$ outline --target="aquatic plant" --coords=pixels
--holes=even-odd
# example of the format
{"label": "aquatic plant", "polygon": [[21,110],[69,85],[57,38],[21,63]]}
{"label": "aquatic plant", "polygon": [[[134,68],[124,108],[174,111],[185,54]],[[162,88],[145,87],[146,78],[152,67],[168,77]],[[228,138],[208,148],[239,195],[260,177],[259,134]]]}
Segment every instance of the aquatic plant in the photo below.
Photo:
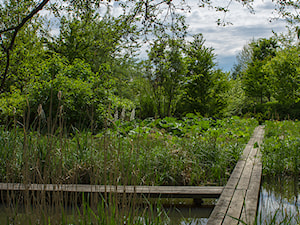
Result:
{"label": "aquatic plant", "polygon": [[281,174],[292,175],[300,175],[300,134],[299,132],[300,128],[300,121],[266,121],[266,133],[263,146],[261,150],[262,154],[263,171],[264,175],[272,175],[276,176]]}

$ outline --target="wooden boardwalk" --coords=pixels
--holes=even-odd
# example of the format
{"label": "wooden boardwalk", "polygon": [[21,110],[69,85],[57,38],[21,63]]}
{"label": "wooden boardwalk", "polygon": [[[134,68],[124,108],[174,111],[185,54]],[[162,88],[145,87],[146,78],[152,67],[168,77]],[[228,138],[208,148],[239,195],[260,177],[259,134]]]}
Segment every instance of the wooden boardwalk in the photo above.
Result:
{"label": "wooden boardwalk", "polygon": [[242,221],[250,225],[254,224],[257,210],[261,181],[262,167],[259,150],[257,143],[259,147],[262,142],[264,134],[264,126],[257,126],[252,137],[245,148],[241,158],[238,162],[227,183],[206,225],[228,225],[243,224]]}
{"label": "wooden boardwalk", "polygon": [[250,225],[254,224],[258,203],[262,171],[262,165],[260,160],[258,147],[262,142],[264,134],[264,126],[258,126],[255,130],[253,135],[246,146],[242,156],[235,167],[225,187],[207,186],[124,186],[102,185],[59,184],[32,184],[10,183],[0,183],[0,192],[6,191],[55,192],[91,193],[101,193],[131,194],[144,195],[147,197],[177,198],[190,198],[194,199],[196,203],[200,203],[202,198],[219,198],[219,199],[208,221],[207,225],[233,225],[241,223],[243,221]]}
{"label": "wooden boardwalk", "polygon": [[128,186],[96,185],[91,185],[69,184],[29,184],[27,185],[19,183],[0,183],[0,191],[30,191],[53,192],[67,192],[90,193],[108,193],[127,194],[131,194],[144,195],[148,197],[176,198],[191,198],[195,199],[210,198],[219,198],[223,190],[223,187],[209,186]]}

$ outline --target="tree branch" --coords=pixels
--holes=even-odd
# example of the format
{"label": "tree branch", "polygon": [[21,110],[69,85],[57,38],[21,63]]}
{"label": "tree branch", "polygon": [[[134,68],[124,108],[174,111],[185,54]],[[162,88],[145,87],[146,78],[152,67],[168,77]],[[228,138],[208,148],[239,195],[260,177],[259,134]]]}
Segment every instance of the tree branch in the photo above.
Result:
{"label": "tree branch", "polygon": [[5,81],[7,77],[9,67],[10,63],[10,51],[11,51],[15,41],[17,35],[20,29],[35,15],[41,10],[43,9],[43,7],[51,0],[44,0],[34,8],[21,22],[21,23],[14,27],[8,28],[5,29],[0,31],[0,35],[6,32],[13,31],[14,31],[12,38],[8,47],[5,47],[3,42],[2,41],[1,45],[4,50],[6,54],[6,67],[3,75],[2,76],[2,80],[0,88],[0,93],[3,93],[4,91],[4,87]]}

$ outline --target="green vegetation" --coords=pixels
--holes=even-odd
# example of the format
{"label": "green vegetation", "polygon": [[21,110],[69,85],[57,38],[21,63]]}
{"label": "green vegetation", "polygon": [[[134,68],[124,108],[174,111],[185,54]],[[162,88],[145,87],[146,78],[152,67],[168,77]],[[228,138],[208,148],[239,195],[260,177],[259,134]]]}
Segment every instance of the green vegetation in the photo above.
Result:
{"label": "green vegetation", "polygon": [[[100,133],[80,132],[76,129],[70,133],[64,133],[63,127],[59,128],[55,133],[42,135],[38,132],[25,132],[18,128],[8,129],[0,127],[1,182],[43,183],[136,185],[224,185],[227,180],[252,132],[257,125],[257,121],[253,119],[242,119],[235,117],[219,120],[200,118],[192,114],[189,114],[181,120],[169,117],[162,119],[149,119],[142,121],[131,121],[111,120],[111,127]],[[145,199],[135,196],[124,198],[109,193],[106,197],[96,195],[90,196],[91,200],[78,211],[73,211],[69,217],[57,209],[69,204],[76,209],[76,204],[80,196],[73,194],[54,193],[50,198],[42,192],[28,194],[27,198],[20,197],[18,193],[3,194],[10,197],[16,211],[19,205],[25,206],[28,221],[41,220],[52,224],[75,220],[77,224],[90,224],[91,220],[96,224],[119,224],[122,218],[130,224],[144,224],[146,220],[151,224],[167,224],[168,216],[161,206],[149,202]],[[17,213],[8,217],[14,221],[23,220],[22,214]],[[140,212],[134,210],[142,203],[145,210]],[[30,211],[31,206],[41,211]]]}
{"label": "green vegetation", "polygon": [[266,121],[266,132],[262,152],[263,171],[265,175],[271,175],[275,176],[282,175],[299,175],[300,171],[300,156],[299,152],[300,142],[300,136],[299,132],[300,126],[300,121],[284,121],[280,122],[276,121]]}
{"label": "green vegetation", "polygon": [[261,123],[265,120],[272,119],[280,120],[285,119],[299,119],[299,57],[295,56],[299,53],[299,44],[282,43],[280,39],[272,37],[269,39],[264,39],[254,40],[242,50],[238,58],[238,62],[233,73],[233,77],[236,81],[233,84],[236,91],[238,91],[239,96],[233,95],[231,102],[230,110],[234,112],[247,113],[256,117]]}
{"label": "green vegetation", "polygon": [[60,133],[49,135],[41,135],[35,132],[23,132],[19,129],[7,130],[2,127],[0,136],[1,171],[0,178],[2,182],[63,183],[105,184],[156,185],[205,185],[209,184],[224,185],[250,136],[257,123],[252,119],[240,119],[236,117],[222,120],[200,119],[192,114],[182,120],[169,118],[154,120],[149,119],[139,122],[125,122],[115,121],[112,127],[101,133],[94,135],[76,130],[70,134]]}
{"label": "green vegetation", "polygon": [[[188,37],[188,26],[183,12],[191,10],[184,1],[137,1],[127,0],[114,2],[98,0],[92,1],[4,0],[0,4],[0,182],[79,184],[147,185],[224,185],[257,123],[266,123],[266,138],[263,148],[264,175],[299,175],[299,122],[271,122],[266,120],[299,119],[300,104],[299,15],[291,13],[300,9],[298,1],[273,1],[280,16],[289,23],[289,32],[287,36],[276,34],[268,39],[252,40],[238,56],[238,62],[231,73],[222,71],[216,63],[214,49],[205,45],[205,40],[201,33]],[[110,196],[110,203],[105,197],[97,210],[85,204],[78,212],[81,224],[95,223],[106,224],[134,223],[148,224],[164,222],[151,212],[149,218],[142,213],[143,219],[131,212],[135,208],[136,198],[119,200],[114,196]],[[29,207],[32,202],[46,211],[48,196],[42,195],[37,198],[27,192],[27,196],[7,195],[17,209],[19,203]],[[52,205],[59,208],[59,222],[66,223],[61,212],[62,198],[58,195]],[[147,56],[139,59],[139,49],[147,47]],[[236,1],[251,9],[252,0]],[[212,6],[212,1],[198,1],[201,6]],[[228,12],[228,7],[214,7],[218,11]],[[50,220],[46,215],[42,221],[48,224]],[[226,22],[218,20],[219,25]]]}
{"label": "green vegetation", "polygon": [[[266,121],[265,134],[263,145],[261,147],[264,180],[269,181],[262,184],[265,191],[261,197],[262,201],[266,198],[270,198],[260,207],[265,209],[260,212],[257,220],[258,224],[298,224],[300,220],[299,213],[299,207],[297,203],[298,187],[299,183],[300,165],[299,166],[300,158],[299,150],[300,144],[300,138],[299,133],[300,125],[300,121],[283,120],[285,121]],[[269,196],[264,196],[267,192]]]}
{"label": "green vegetation", "polygon": [[[225,117],[246,115],[257,118],[261,122],[267,119],[299,118],[299,56],[299,46],[295,36],[298,31],[295,27],[285,39],[278,35],[267,39],[253,40],[238,57],[238,62],[232,74],[220,70],[215,62],[214,48],[205,46],[205,40],[202,34],[195,34],[192,39],[187,39],[187,25],[184,17],[171,2],[156,3],[140,1],[136,3],[118,4],[119,9],[124,12],[116,16],[101,0],[85,3],[65,0],[62,6],[58,2],[50,3],[46,0],[37,5],[34,1],[25,1],[18,4],[14,1],[4,1],[1,5],[0,12],[2,17],[0,51],[1,62],[0,107],[0,123],[11,127],[14,116],[20,122],[24,114],[28,115],[31,128],[37,120],[36,112],[46,120],[55,118],[63,115],[65,127],[75,127],[80,130],[85,129],[93,129],[99,131],[104,128],[104,122],[110,112],[122,111],[124,107],[127,112],[136,109],[136,115],[139,119],[172,117],[181,118],[190,113],[197,113],[205,117]],[[46,25],[52,22],[49,18],[29,13],[38,6],[44,7],[49,4],[46,12],[55,17],[59,26],[54,36]],[[138,59],[138,50],[142,47],[141,40],[149,43],[148,56],[144,60]],[[280,12],[284,11],[285,7],[298,7],[298,4],[284,3],[280,2]],[[31,17],[24,23],[19,23],[28,13]],[[30,107],[30,114],[24,111]],[[162,22],[171,19],[172,23]],[[53,125],[58,126],[55,120]],[[293,16],[285,14],[284,17]],[[20,24],[21,28],[15,29]],[[55,97],[60,93],[60,98]],[[170,12],[165,7],[169,7]]]}

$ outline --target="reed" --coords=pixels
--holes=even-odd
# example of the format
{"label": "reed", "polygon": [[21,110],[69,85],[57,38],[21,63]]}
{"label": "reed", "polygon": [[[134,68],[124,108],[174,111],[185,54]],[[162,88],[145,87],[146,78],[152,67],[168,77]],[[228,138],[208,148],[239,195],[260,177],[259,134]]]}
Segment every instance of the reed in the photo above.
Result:
{"label": "reed", "polygon": [[[58,107],[57,115],[52,118],[50,113],[47,120],[43,117],[44,113],[41,106],[34,124],[20,127],[21,123],[15,122],[12,130],[0,125],[0,182],[19,183],[60,184],[93,184],[126,185],[223,185],[229,176],[244,147],[257,123],[255,120],[248,120],[235,117],[221,120],[203,119],[194,117],[181,120],[169,118],[161,120],[129,121],[111,120],[111,126],[96,134],[88,130],[79,130],[74,127],[68,128],[64,127],[62,108]],[[15,212],[9,216],[7,221],[26,221],[25,224],[35,224],[37,220],[41,224],[64,224],[69,223],[70,216],[65,212],[65,208],[73,208],[72,215],[79,224],[164,224],[168,218],[162,208],[148,203],[144,203],[147,210],[141,212],[137,210],[137,204],[142,201],[137,196],[123,197],[113,194],[95,195],[89,196],[88,200],[79,194],[32,192],[26,191],[22,193],[1,192],[2,202],[7,203],[6,207]],[[25,213],[20,212],[21,207]],[[24,120],[22,124],[28,123]]]}
{"label": "reed", "polygon": [[300,135],[299,131],[300,127],[300,121],[268,121],[266,124],[266,133],[263,146],[262,147],[262,153],[263,171],[264,175],[272,175],[276,176],[285,174],[286,175],[300,175],[300,155],[299,151],[300,145]]}

